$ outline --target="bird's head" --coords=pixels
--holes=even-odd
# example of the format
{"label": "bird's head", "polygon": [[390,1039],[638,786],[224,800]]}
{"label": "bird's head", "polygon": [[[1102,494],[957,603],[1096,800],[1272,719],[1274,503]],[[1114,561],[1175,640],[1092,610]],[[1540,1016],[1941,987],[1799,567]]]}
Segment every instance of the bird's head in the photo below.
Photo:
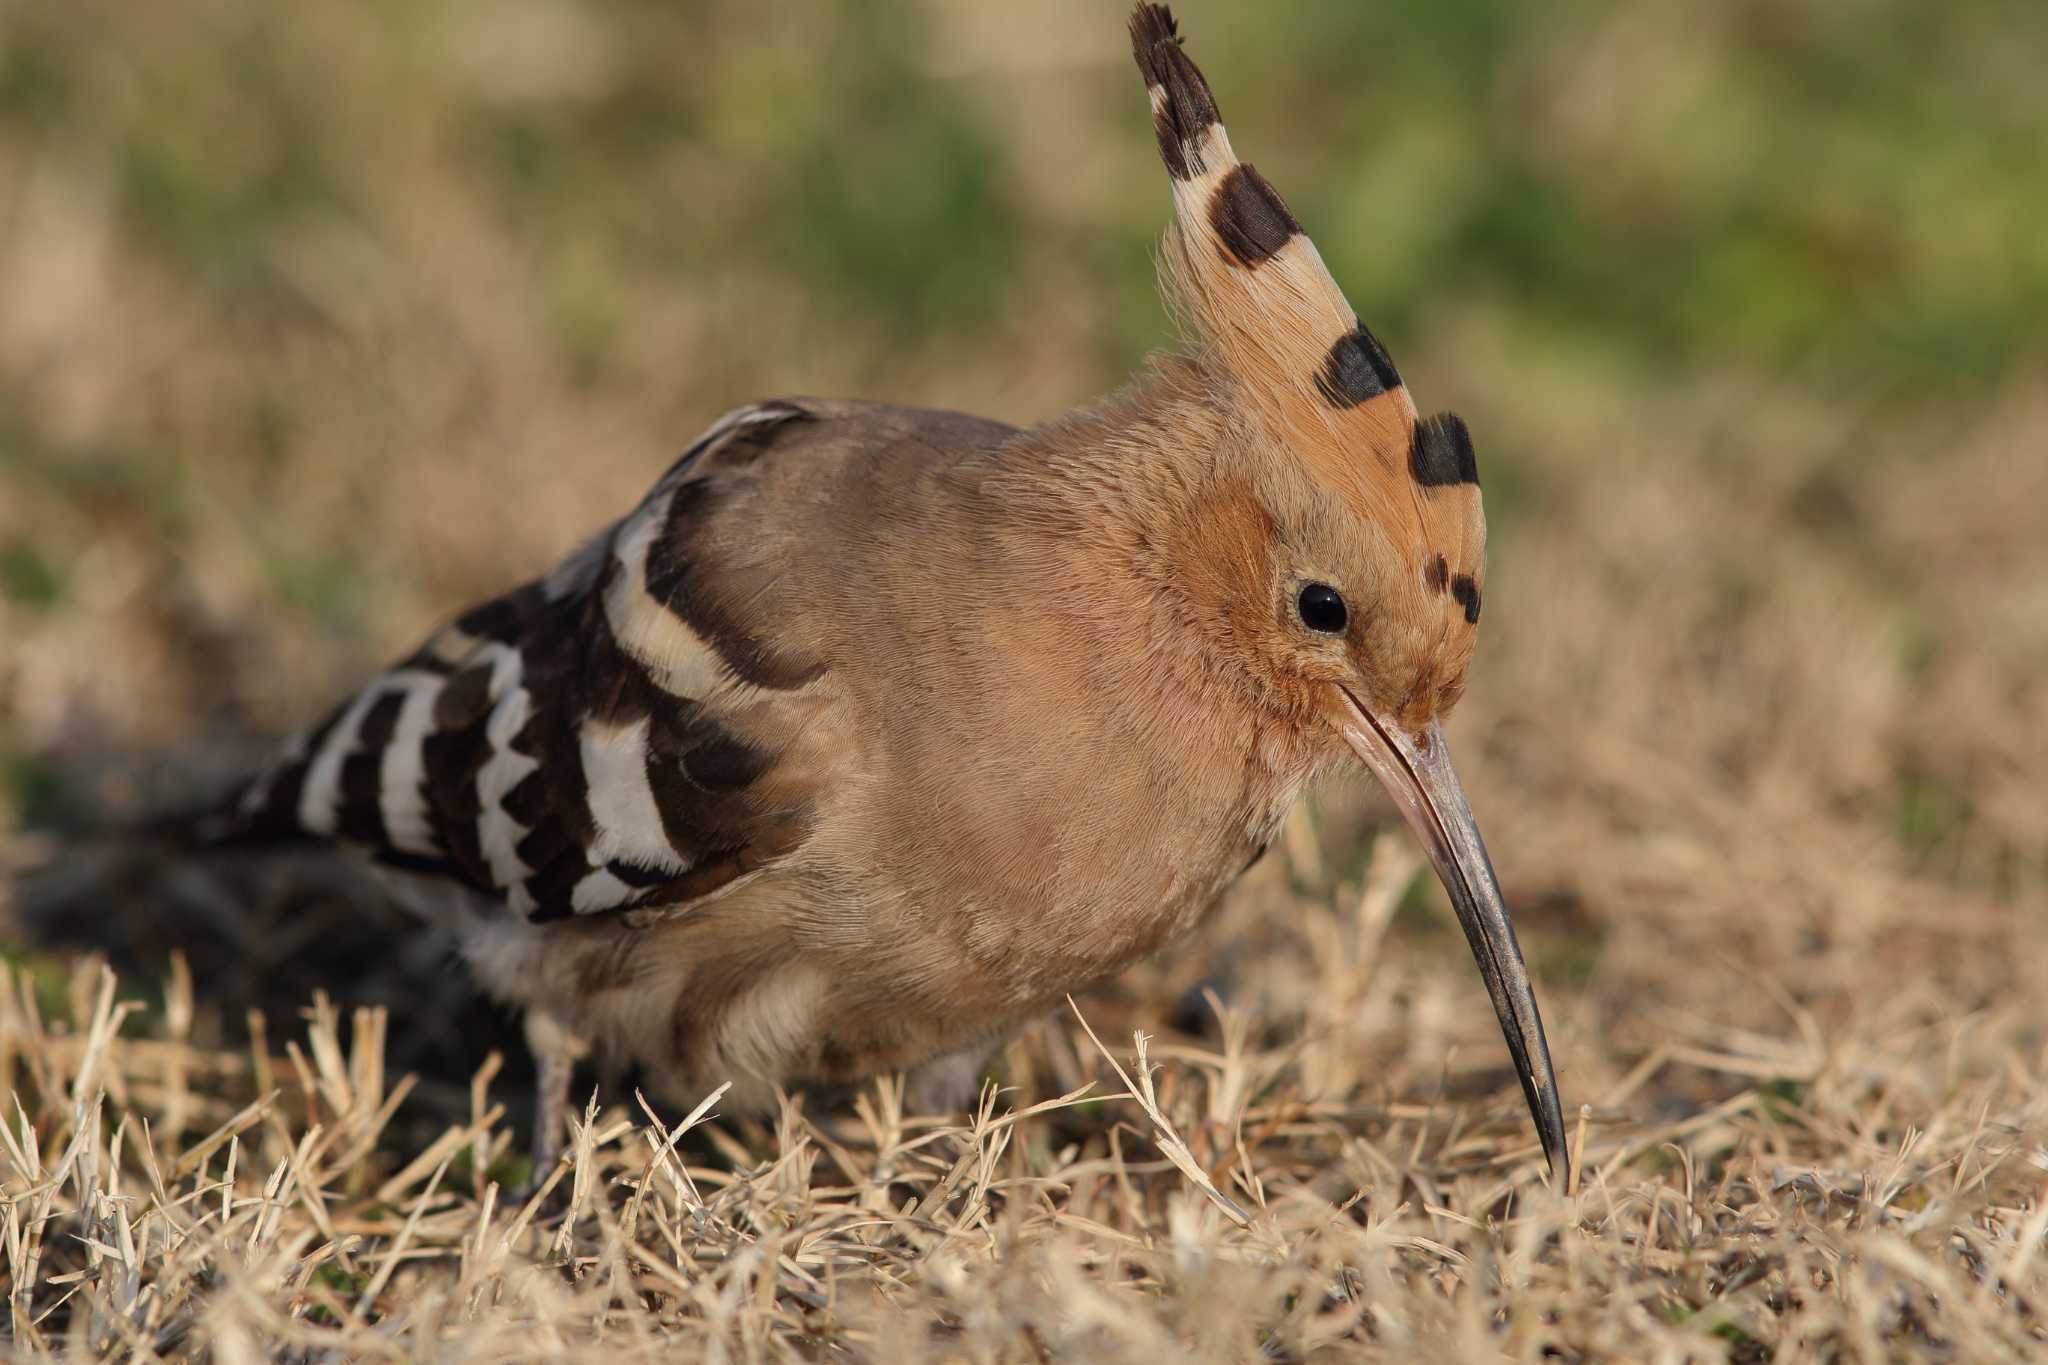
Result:
{"label": "bird's head", "polygon": [[1205,79],[1182,48],[1171,12],[1146,2],[1133,12],[1131,29],[1176,207],[1164,248],[1163,276],[1196,344],[1192,374],[1209,413],[1210,456],[1219,473],[1179,555],[1189,594],[1227,624],[1230,654],[1312,743],[1355,755],[1380,779],[1422,839],[1457,911],[1487,983],[1553,1169],[1563,1178],[1567,1161],[1558,1095],[1531,984],[1486,852],[1451,764],[1439,723],[1463,692],[1483,603],[1484,523],[1473,447],[1464,423],[1451,413],[1421,419],[1388,353],[1350,308],[1315,248],[1269,182],[1234,153]]}

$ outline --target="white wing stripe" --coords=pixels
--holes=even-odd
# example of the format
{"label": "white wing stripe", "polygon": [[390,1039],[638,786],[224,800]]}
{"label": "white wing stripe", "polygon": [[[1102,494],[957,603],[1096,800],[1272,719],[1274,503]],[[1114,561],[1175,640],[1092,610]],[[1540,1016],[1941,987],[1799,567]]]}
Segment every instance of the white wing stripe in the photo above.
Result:
{"label": "white wing stripe", "polygon": [[387,837],[394,847],[405,852],[430,856],[441,852],[434,837],[423,787],[425,775],[423,746],[432,725],[434,706],[445,680],[436,675],[416,671],[405,676],[409,690],[384,753],[380,773],[380,808]]}
{"label": "white wing stripe", "polygon": [[526,723],[531,711],[531,697],[523,688],[507,694],[491,712],[485,732],[493,752],[477,774],[477,793],[479,801],[478,830],[480,851],[491,870],[494,884],[511,889],[531,872],[517,853],[516,846],[528,829],[503,809],[504,796],[539,765],[538,760],[511,749],[511,742]]}
{"label": "white wing stripe", "polygon": [[612,552],[620,567],[606,588],[604,607],[614,637],[627,653],[647,668],[655,683],[673,696],[703,700],[726,679],[726,670],[717,652],[685,622],[653,599],[647,592],[646,563],[650,548],[666,523],[672,495],[650,502],[619,528]]}
{"label": "white wing stripe", "polygon": [[587,854],[592,866],[600,866],[617,857],[650,868],[680,873],[688,869],[669,844],[647,776],[647,738],[651,722],[645,717],[623,728],[587,720],[578,735],[590,810],[596,834]]}
{"label": "white wing stripe", "polygon": [[571,908],[577,914],[613,910],[628,904],[642,893],[622,881],[608,870],[600,868],[590,873],[577,883],[572,893]]}
{"label": "white wing stripe", "polygon": [[355,746],[362,721],[369,710],[386,691],[385,680],[378,679],[357,695],[327,735],[320,749],[313,757],[301,789],[298,822],[303,829],[320,835],[332,835],[338,826],[339,784],[342,765]]}

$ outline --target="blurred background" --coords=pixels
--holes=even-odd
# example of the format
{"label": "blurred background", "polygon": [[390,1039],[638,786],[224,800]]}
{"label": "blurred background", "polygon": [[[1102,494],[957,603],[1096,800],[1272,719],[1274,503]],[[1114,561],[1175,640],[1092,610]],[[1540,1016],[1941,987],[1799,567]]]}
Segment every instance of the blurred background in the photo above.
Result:
{"label": "blurred background", "polygon": [[[2040,991],[2048,897],[2048,10],[2033,0],[1754,0],[1750,3],[1186,0],[1177,7],[1239,147],[1280,187],[1425,407],[1464,413],[1479,445],[1493,548],[1481,653],[1451,737],[1531,951],[1567,1090],[1593,1095],[1660,1044],[1736,1036],[1798,1075],[1785,1053],[1948,1030]],[[0,846],[19,867],[100,820],[197,788],[322,707],[460,606],[534,573],[633,502],[695,433],[731,404],[780,393],[869,396],[1031,422],[1108,392],[1174,335],[1153,288],[1154,246],[1170,205],[1116,0],[852,0],[831,4],[378,0],[19,0],[0,9]],[[1155,1016],[1227,956],[1247,992],[1314,941],[1313,914],[1281,913],[1358,875],[1364,816],[1340,790],[1200,946],[1120,988]],[[1434,1073],[1451,1041],[1490,1066],[1498,1046],[1457,935],[1422,882],[1387,947],[1388,1013],[1348,1020],[1387,1065]],[[1693,1103],[1736,1083],[1710,1066],[1668,1084]],[[2024,1012],[1996,1030],[1998,1046],[2039,1047],[2043,1021]]]}

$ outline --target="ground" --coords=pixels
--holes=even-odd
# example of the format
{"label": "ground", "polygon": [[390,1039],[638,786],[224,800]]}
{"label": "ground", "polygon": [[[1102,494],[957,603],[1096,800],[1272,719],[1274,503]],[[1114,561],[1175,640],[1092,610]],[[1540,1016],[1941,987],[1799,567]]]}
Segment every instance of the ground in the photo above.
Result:
{"label": "ground", "polygon": [[2048,18],[2027,4],[1426,4],[1179,7],[1239,146],[1281,188],[1426,408],[1455,407],[1475,431],[1492,540],[1481,650],[1449,736],[1529,951],[1580,1159],[1576,1189],[1550,1185],[1465,944],[1385,806],[1355,782],[1317,794],[1200,939],[1031,1029],[999,1057],[978,1115],[913,1116],[882,1085],[849,1114],[795,1105],[772,1125],[647,1108],[612,1086],[552,1188],[520,1198],[526,1077],[507,1024],[347,866],[317,859],[186,860],[111,826],[204,791],[453,610],[537,569],[632,502],[698,428],[736,402],[787,391],[886,397],[1033,421],[1105,391],[1172,334],[1150,284],[1167,195],[1113,5],[590,6],[211,1],[139,9],[35,0],[0,13],[0,858],[9,970],[0,980],[0,1177],[11,1352],[84,1358],[1035,1359],[1997,1360],[2048,1354],[2048,446],[2048,183],[2038,173]]}

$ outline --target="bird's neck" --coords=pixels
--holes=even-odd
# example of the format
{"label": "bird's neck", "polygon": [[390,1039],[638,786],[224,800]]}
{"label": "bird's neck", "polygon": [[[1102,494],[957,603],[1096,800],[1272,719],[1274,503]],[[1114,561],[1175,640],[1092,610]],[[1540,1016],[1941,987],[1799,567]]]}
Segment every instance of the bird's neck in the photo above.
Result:
{"label": "bird's neck", "polygon": [[1166,766],[1182,775],[1188,795],[1257,831],[1277,821],[1326,759],[1298,699],[1270,687],[1247,658],[1232,616],[1267,609],[1261,593],[1264,570],[1246,529],[1261,516],[1241,474],[1229,469],[1226,420],[1210,401],[1207,378],[1193,361],[1171,361],[1101,404],[1023,436],[1005,455],[1003,474],[987,483],[991,518],[1004,528],[1001,553],[1007,581],[1037,584],[1031,613],[1050,634],[1045,655],[1064,668],[1065,684],[1089,696],[1091,713],[1107,716],[1148,737]]}

